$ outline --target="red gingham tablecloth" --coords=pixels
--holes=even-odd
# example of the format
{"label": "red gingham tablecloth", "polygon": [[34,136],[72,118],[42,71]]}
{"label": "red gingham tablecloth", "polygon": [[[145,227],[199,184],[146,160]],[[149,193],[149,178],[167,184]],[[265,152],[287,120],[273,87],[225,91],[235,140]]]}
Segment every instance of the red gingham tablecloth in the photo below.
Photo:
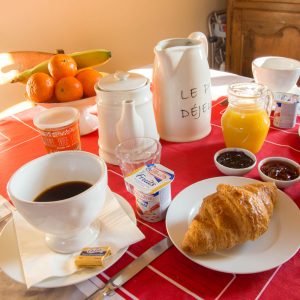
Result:
{"label": "red gingham tablecloth", "polygon": [[[141,299],[263,299],[300,299],[300,251],[287,262],[271,270],[255,274],[241,275],[224,273],[211,270],[196,264],[181,254],[175,247],[171,247],[148,267],[143,270],[116,292],[126,299],[136,298]],[[220,123],[221,116],[226,108],[219,103],[224,99],[220,98],[212,103],[212,131],[208,136],[198,141],[187,143],[174,143],[162,141],[162,154],[161,163],[175,172],[175,179],[172,185],[172,197],[174,198],[179,192],[193,183],[212,177],[223,176],[214,165],[213,156],[216,151],[224,147],[224,143]],[[33,128],[32,119],[35,113],[41,109],[39,106],[0,120],[0,193],[7,198],[6,185],[12,173],[25,163],[46,153],[39,133]],[[293,129],[283,130],[271,126],[269,133],[262,149],[257,155],[258,162],[266,156],[284,156],[300,162],[300,138],[297,132],[299,126],[300,118],[298,117],[297,124]],[[165,221],[154,223],[148,223],[137,218],[139,227],[145,235],[145,239],[131,246],[123,257],[116,263],[102,274],[98,274],[101,280],[106,281],[142,253],[167,235]],[[126,191],[119,167],[108,164],[109,185],[112,190],[122,196],[135,208],[135,202],[134,197]],[[81,137],[83,150],[98,154],[98,131]],[[300,182],[284,190],[295,202],[300,207]],[[244,176],[259,179],[257,168]]]}

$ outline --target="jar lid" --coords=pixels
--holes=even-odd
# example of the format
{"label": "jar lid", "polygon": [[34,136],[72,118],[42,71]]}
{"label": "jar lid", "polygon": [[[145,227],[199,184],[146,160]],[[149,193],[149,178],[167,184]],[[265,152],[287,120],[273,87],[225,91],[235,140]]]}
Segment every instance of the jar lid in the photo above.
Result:
{"label": "jar lid", "polygon": [[98,83],[98,87],[100,90],[107,91],[125,91],[134,90],[146,85],[147,81],[147,78],[139,74],[120,71],[117,72],[109,75],[102,78]]}

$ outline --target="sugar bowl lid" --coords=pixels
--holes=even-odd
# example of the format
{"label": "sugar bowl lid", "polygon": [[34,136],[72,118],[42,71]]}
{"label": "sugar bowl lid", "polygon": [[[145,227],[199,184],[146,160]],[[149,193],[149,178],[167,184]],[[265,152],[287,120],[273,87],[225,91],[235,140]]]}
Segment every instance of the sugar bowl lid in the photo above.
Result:
{"label": "sugar bowl lid", "polygon": [[103,91],[128,91],[137,89],[142,87],[146,85],[148,81],[148,79],[142,75],[135,73],[126,72],[122,71],[118,71],[118,72],[109,75],[102,78],[98,83],[98,88]]}

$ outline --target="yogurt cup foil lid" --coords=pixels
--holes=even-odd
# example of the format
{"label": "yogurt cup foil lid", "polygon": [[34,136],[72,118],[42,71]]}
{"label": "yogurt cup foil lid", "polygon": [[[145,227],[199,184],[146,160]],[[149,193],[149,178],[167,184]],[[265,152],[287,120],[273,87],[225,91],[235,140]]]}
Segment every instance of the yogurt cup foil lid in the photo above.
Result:
{"label": "yogurt cup foil lid", "polygon": [[169,184],[174,180],[174,172],[160,164],[147,164],[137,169],[125,177],[125,181],[133,186],[137,190],[145,194],[153,194]]}

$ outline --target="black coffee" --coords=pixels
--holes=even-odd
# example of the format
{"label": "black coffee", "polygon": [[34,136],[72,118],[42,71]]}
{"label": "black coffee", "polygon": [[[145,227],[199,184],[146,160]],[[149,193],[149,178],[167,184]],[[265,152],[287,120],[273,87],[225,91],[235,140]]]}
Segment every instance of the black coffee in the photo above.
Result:
{"label": "black coffee", "polygon": [[51,187],[44,191],[36,197],[33,201],[36,202],[48,202],[57,201],[72,197],[79,194],[83,192],[92,186],[91,184],[86,182],[80,181],[72,181],[68,182],[65,182]]}

